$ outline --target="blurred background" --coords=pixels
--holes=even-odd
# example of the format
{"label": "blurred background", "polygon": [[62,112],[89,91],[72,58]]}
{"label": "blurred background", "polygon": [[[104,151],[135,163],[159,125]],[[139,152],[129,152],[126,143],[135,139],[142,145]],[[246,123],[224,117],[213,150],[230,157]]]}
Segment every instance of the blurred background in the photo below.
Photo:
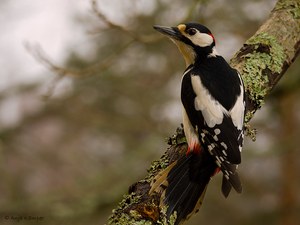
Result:
{"label": "blurred background", "polygon": [[[197,21],[209,26],[216,38],[218,52],[228,60],[257,29],[268,16],[275,4],[276,0],[184,0],[134,0],[130,1],[114,0],[100,0],[92,2],[88,0],[1,0],[0,5],[0,67],[0,224],[16,224],[17,220],[6,216],[36,216],[43,217],[42,221],[21,219],[18,224],[69,224],[76,225],[87,224],[96,225],[105,224],[112,210],[122,198],[131,184],[143,178],[152,161],[159,158],[167,147],[166,138],[172,135],[181,122],[181,112],[179,96],[181,75],[185,67],[184,62],[175,46],[152,29],[153,24],[174,26],[182,22]],[[242,195],[232,193],[226,201],[220,191],[221,175],[211,181],[201,211],[187,223],[191,225],[202,224],[245,224],[293,225],[300,221],[300,181],[299,177],[300,165],[299,148],[300,124],[300,62],[299,57],[268,98],[264,107],[256,113],[251,125],[258,130],[256,143],[247,138],[243,153],[243,162],[240,168],[244,191]]]}

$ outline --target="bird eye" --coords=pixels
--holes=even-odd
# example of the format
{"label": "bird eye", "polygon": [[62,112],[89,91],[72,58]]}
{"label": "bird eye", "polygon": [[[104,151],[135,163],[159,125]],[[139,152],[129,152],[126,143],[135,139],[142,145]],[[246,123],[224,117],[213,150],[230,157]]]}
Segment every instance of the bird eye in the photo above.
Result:
{"label": "bird eye", "polygon": [[197,31],[195,30],[197,29],[191,28],[186,31],[189,35],[193,36],[191,35],[195,35]]}

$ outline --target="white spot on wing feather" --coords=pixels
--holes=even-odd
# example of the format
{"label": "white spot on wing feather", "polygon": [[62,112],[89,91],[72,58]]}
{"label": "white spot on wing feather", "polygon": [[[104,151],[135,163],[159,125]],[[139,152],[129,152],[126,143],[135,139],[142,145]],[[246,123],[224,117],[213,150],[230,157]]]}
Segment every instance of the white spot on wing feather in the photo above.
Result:
{"label": "white spot on wing feather", "polygon": [[218,135],[221,133],[221,130],[217,128],[218,129],[214,129],[215,134]]}
{"label": "white spot on wing feather", "polygon": [[219,143],[222,145],[220,146],[223,146],[226,151],[227,149],[227,145],[223,142]]}

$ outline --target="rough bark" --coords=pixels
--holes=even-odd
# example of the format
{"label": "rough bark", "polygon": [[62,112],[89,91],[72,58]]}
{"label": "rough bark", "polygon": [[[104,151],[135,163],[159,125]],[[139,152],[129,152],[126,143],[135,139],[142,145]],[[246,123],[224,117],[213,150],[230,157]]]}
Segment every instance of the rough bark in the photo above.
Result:
{"label": "rough bark", "polygon": [[[243,46],[235,55],[231,60],[231,66],[235,68],[239,71],[243,78],[247,94],[247,108],[246,121],[248,122],[253,116],[256,110],[262,107],[265,98],[274,87],[298,55],[300,51],[300,4],[298,0],[279,0],[270,14],[270,16],[251,38],[247,40]],[[148,194],[153,177],[171,163],[184,155],[187,147],[182,129],[180,127],[173,136],[169,140],[170,146],[159,160],[152,163],[145,179],[139,181],[129,187],[129,193],[125,195],[123,199],[112,213],[107,223],[124,225],[133,224],[173,224],[176,218],[172,218],[168,221],[165,215],[166,209],[159,208],[159,202],[160,196],[156,195],[152,196]]]}

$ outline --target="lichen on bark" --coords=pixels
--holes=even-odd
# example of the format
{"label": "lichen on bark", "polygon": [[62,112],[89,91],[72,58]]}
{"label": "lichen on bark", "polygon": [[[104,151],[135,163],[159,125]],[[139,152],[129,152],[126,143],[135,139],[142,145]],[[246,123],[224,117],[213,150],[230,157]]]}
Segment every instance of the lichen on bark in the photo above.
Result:
{"label": "lichen on bark", "polygon": [[269,84],[271,82],[273,74],[280,73],[285,61],[285,54],[281,45],[277,41],[275,37],[264,32],[262,32],[252,37],[245,43],[243,47],[238,53],[236,57],[244,60],[244,64],[242,69],[240,72],[242,75],[245,87],[246,90],[251,101],[255,104],[255,108],[259,108],[263,105],[265,96],[269,92],[271,88]]}
{"label": "lichen on bark", "polygon": [[153,179],[158,173],[180,157],[185,153],[187,149],[186,142],[184,134],[182,127],[179,127],[174,135],[168,139],[169,147],[159,160],[156,160],[151,163],[148,173],[145,178],[135,183],[129,187],[129,194],[124,195],[123,200],[119,203],[118,207],[114,210],[108,221],[108,225],[112,225],[116,224],[121,225],[128,225],[132,224],[141,225],[149,225],[153,224],[162,225],[171,225],[175,224],[176,218],[176,213],[172,214],[169,219],[166,215],[167,210],[166,206],[161,208],[160,205],[160,198],[159,194],[155,194],[149,195],[150,186]]}
{"label": "lichen on bark", "polygon": [[300,19],[300,1],[290,0],[282,0],[284,1],[279,1],[276,5],[274,9],[275,10],[279,10],[284,9],[288,11],[288,12],[292,14],[292,16],[296,19]]}

